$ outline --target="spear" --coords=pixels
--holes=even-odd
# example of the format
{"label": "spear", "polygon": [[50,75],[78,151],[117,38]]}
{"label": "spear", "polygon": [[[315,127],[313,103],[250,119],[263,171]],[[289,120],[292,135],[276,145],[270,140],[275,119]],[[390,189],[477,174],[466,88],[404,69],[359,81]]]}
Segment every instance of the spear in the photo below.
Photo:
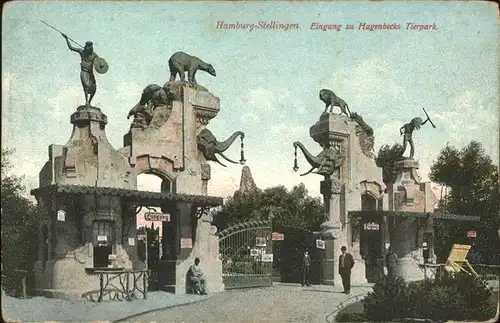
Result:
{"label": "spear", "polygon": [[[41,21],[41,22],[58,32],[62,35],[64,36],[65,34],[60,31],[54,27],[42,20]],[[84,47],[69,37],[66,36],[67,38],[68,39],[74,43],[82,48]]]}

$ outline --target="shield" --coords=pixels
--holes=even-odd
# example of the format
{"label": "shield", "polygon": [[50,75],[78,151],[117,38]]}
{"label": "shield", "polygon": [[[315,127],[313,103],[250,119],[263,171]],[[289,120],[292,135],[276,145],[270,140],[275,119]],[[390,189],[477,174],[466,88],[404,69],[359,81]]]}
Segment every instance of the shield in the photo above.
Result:
{"label": "shield", "polygon": [[109,67],[107,63],[103,58],[99,57],[96,57],[94,61],[94,68],[96,72],[100,74],[104,74],[107,72]]}

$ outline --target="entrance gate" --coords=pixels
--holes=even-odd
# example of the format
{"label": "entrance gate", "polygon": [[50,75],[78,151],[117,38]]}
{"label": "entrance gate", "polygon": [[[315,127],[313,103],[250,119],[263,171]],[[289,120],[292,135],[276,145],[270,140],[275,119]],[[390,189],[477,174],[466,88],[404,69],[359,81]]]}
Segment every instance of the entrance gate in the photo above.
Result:
{"label": "entrance gate", "polygon": [[223,281],[226,289],[230,289],[254,287],[263,287],[272,286],[272,269],[273,261],[271,232],[272,234],[272,226],[271,221],[250,221],[234,225],[218,233],[221,258],[222,262]]}
{"label": "entrance gate", "polygon": [[311,266],[309,276],[309,282],[313,284],[323,284],[322,270],[323,262],[325,257],[324,250],[316,248],[316,240],[320,239],[320,235],[316,233],[304,226],[295,226],[280,224],[273,226],[273,231],[279,233],[283,234],[283,240],[273,241],[274,265],[274,270],[275,276],[279,276],[279,280],[284,283],[302,283],[301,270],[304,251],[308,251],[311,258]]}

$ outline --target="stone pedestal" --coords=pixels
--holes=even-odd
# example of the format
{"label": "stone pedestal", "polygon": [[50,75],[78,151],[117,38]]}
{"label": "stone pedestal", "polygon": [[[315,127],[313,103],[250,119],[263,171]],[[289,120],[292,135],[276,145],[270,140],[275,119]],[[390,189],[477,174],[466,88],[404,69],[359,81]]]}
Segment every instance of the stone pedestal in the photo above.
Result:
{"label": "stone pedestal", "polygon": [[[135,218],[131,219],[124,217],[120,197],[114,196],[96,196],[89,194],[82,194],[85,186],[130,189],[136,188],[136,171],[130,167],[127,159],[112,147],[106,138],[105,127],[108,119],[99,108],[88,106],[79,106],[70,119],[73,126],[72,134],[66,145],[49,145],[49,160],[40,171],[40,187],[35,195],[42,212],[42,228],[47,228],[45,235],[39,242],[39,260],[35,266],[36,288],[49,296],[64,297],[80,297],[83,293],[98,289],[99,285],[97,278],[86,273],[86,269],[94,267],[93,247],[96,240],[94,229],[94,221],[106,221],[110,226],[109,242],[113,252],[116,256],[116,266],[132,269],[132,262],[136,257],[136,250],[127,248],[128,237],[135,237]],[[63,194],[43,189],[55,185],[72,185]],[[129,226],[129,230],[122,230],[125,222],[130,223],[134,224]],[[65,215],[59,218],[61,212]]]}
{"label": "stone pedestal", "polygon": [[[220,100],[205,88],[184,82],[176,81],[163,86],[169,88],[172,95],[168,104],[154,107],[151,122],[143,127],[132,126],[130,130],[124,137],[124,147],[121,151],[129,157],[129,161],[138,173],[152,173],[172,183],[171,192],[177,194],[207,195],[208,182],[211,177],[211,168],[197,147],[197,136],[220,111]],[[164,258],[161,262],[161,284],[163,289],[180,294],[185,293],[186,277],[189,266],[193,264],[195,258],[200,258],[200,265],[207,278],[207,288],[209,292],[218,292],[223,290],[222,277],[222,266],[218,252],[218,239],[206,217],[197,218],[200,210],[194,209],[194,205],[188,204],[177,204],[170,210],[163,210],[172,214],[172,221],[164,226],[164,236],[169,237],[164,247]]]}
{"label": "stone pedestal", "polygon": [[325,178],[325,180],[321,182],[321,192],[324,197],[325,211],[327,215],[327,221],[321,225],[322,229],[322,234],[325,240],[325,256],[323,270],[323,283],[329,285],[335,285],[341,282],[338,272],[337,252],[340,248],[342,243],[345,243],[345,235],[342,231],[342,224],[340,221],[340,195],[342,183],[337,179],[333,179]]}
{"label": "stone pedestal", "polygon": [[396,180],[388,189],[390,206],[395,215],[388,217],[388,223],[391,247],[397,255],[398,259],[395,271],[396,276],[402,277],[407,281],[424,280],[424,274],[418,265],[423,262],[422,251],[423,235],[429,224],[428,219],[409,215],[402,213],[398,215],[398,212],[411,212],[431,215],[434,211],[435,196],[431,189],[430,183],[422,183],[417,171],[419,166],[417,161],[409,158],[395,163],[395,169],[397,173]]}
{"label": "stone pedestal", "polygon": [[363,120],[359,115],[353,113],[351,118],[331,113],[324,113],[320,117],[318,122],[310,128],[310,136],[323,147],[332,146],[344,153],[345,159],[340,169],[332,177],[338,180],[336,192],[329,197],[325,197],[325,205],[330,204],[329,217],[330,227],[335,227],[337,238],[331,242],[327,242],[327,248],[331,248],[327,253],[327,263],[333,263],[325,268],[324,278],[332,276],[340,283],[340,278],[337,273],[338,267],[337,261],[342,245],[346,245],[354,258],[355,262],[351,278],[353,284],[362,285],[367,283],[365,275],[365,264],[360,254],[359,237],[353,238],[353,222],[348,215],[348,211],[366,209],[362,202],[365,196],[370,196],[375,202],[370,210],[381,210],[387,207],[383,202],[383,190],[382,171],[375,163],[373,148],[374,140],[373,131]]}

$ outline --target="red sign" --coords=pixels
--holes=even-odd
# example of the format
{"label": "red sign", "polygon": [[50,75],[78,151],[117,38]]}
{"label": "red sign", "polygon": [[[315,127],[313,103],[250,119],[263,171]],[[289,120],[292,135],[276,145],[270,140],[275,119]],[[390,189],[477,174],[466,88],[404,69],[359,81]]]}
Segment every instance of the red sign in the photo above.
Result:
{"label": "red sign", "polygon": [[284,234],[282,233],[273,232],[272,235],[272,240],[275,241],[280,241],[284,240]]}
{"label": "red sign", "polygon": [[470,238],[476,238],[477,234],[477,232],[475,231],[468,231],[467,233],[467,237]]}

